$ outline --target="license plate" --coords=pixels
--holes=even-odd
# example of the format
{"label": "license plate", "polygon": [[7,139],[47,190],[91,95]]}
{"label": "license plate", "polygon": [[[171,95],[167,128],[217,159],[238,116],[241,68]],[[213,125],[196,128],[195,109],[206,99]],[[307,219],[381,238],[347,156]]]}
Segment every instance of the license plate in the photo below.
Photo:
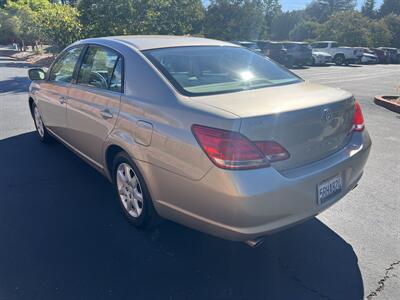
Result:
{"label": "license plate", "polygon": [[320,183],[317,188],[318,196],[318,204],[322,204],[324,203],[332,197],[337,194],[342,190],[342,178],[339,174],[327,180]]}

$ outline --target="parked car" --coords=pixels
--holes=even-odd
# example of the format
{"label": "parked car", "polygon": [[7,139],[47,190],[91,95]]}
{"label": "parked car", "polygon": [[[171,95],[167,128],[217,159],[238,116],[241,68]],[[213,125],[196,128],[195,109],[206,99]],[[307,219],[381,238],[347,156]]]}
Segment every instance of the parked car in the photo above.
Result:
{"label": "parked car", "polygon": [[389,63],[388,62],[388,55],[385,50],[384,50],[377,48],[371,48],[371,51],[376,55],[378,59],[378,63],[383,64]]}
{"label": "parked car", "polygon": [[264,235],[311,218],[334,204],[357,186],[370,151],[371,141],[365,126],[360,106],[349,92],[307,82],[279,65],[247,49],[230,43],[202,38],[162,36],[122,36],[88,39],[77,42],[68,47],[60,54],[47,72],[39,68],[30,69],[29,104],[40,141],[47,142],[54,136],[111,181],[124,216],[135,226],[147,229],[160,216],[219,237],[256,244]]}
{"label": "parked car", "polygon": [[333,58],[333,62],[337,65],[349,64],[359,62],[363,54],[362,48],[342,47],[336,42],[332,41],[320,41],[318,42],[311,43],[311,47],[315,50],[329,53]]}
{"label": "parked car", "polygon": [[362,58],[361,56],[361,63],[364,64],[374,64],[378,63],[378,57],[374,54],[373,50],[372,52],[369,48],[363,48],[363,52],[364,51]]}
{"label": "parked car", "polygon": [[323,65],[329,63],[331,63],[333,60],[332,56],[329,53],[312,50],[312,65]]}
{"label": "parked car", "polygon": [[395,64],[400,63],[400,57],[397,48],[384,47],[380,47],[377,49],[384,50],[387,54],[387,63],[391,64]]}
{"label": "parked car", "polygon": [[255,41],[260,49],[263,51],[264,55],[283,65],[287,65],[287,57],[288,59],[287,51],[281,43],[270,41],[264,41],[258,40],[260,41]]}
{"label": "parked car", "polygon": [[300,42],[283,42],[282,44],[286,50],[287,52],[287,61],[286,66],[290,67],[290,66],[294,65],[301,66],[306,65],[310,65],[312,62],[312,50],[309,44],[308,43]]}
{"label": "parked car", "polygon": [[232,43],[239,45],[243,47],[245,47],[259,54],[262,54],[263,52],[258,46],[256,43],[247,41],[233,41]]}

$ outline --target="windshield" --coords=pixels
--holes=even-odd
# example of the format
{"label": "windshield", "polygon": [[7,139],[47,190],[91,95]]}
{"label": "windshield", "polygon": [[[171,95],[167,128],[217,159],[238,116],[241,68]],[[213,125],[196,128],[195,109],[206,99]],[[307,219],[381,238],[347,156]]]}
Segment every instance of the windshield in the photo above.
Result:
{"label": "windshield", "polygon": [[168,79],[182,94],[191,96],[206,95],[231,92],[275,86],[296,83],[302,81],[299,77],[269,60],[245,48],[229,47],[221,47],[198,46],[194,47],[180,47],[149,50],[143,52],[146,56]]}

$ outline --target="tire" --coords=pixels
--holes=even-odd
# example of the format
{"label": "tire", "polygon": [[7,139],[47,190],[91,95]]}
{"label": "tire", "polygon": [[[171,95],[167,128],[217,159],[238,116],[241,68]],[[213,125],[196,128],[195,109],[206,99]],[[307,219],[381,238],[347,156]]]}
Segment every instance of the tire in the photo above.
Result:
{"label": "tire", "polygon": [[49,133],[48,132],[45,125],[44,124],[38,108],[35,103],[32,103],[31,107],[31,111],[35,126],[36,130],[36,132],[41,142],[46,143],[50,142],[53,140]]}
{"label": "tire", "polygon": [[294,61],[292,57],[290,56],[288,57],[287,58],[286,64],[285,64],[287,68],[292,68],[294,63]]}
{"label": "tire", "polygon": [[339,54],[335,56],[334,59],[334,63],[339,66],[345,64],[346,62],[345,58],[343,54]]}
{"label": "tire", "polygon": [[113,183],[117,198],[120,204],[122,212],[126,219],[134,226],[141,229],[147,229],[157,225],[160,219],[154,208],[152,200],[144,179],[132,159],[124,152],[119,152],[115,157],[113,163],[112,174]]}

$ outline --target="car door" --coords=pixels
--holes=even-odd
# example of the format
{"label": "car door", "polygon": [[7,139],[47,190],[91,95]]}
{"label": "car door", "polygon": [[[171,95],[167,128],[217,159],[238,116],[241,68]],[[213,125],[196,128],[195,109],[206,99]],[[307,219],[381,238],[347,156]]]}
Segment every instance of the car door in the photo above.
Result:
{"label": "car door", "polygon": [[102,164],[102,148],[104,142],[114,127],[119,111],[120,101],[123,90],[123,57],[111,49],[95,45],[90,45],[86,50],[77,74],[76,82],[71,85],[69,92],[67,111],[68,142],[91,161],[98,165]]}
{"label": "car door", "polygon": [[47,128],[62,138],[65,136],[66,122],[66,102],[68,95],[70,84],[72,80],[75,69],[83,48],[82,46],[78,46],[69,49],[64,52],[56,59],[49,72],[47,79],[40,84],[40,88],[35,95],[42,118]]}

